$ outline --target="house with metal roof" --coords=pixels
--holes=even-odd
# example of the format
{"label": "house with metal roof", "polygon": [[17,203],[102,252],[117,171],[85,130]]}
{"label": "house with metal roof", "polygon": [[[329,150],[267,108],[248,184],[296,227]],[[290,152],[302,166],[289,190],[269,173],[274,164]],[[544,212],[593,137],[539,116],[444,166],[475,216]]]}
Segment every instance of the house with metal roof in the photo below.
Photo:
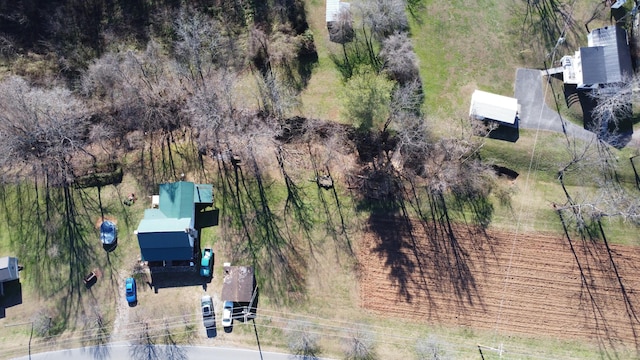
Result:
{"label": "house with metal roof", "polygon": [[[258,289],[253,267],[247,266],[232,266],[228,263],[224,263],[224,269],[223,286],[221,296],[222,301],[232,301],[234,304],[234,312],[242,313],[242,318],[247,319],[255,319],[258,301]],[[239,318],[237,315],[233,317]]]}
{"label": "house with metal roof", "polygon": [[142,260],[150,262],[163,262],[168,265],[178,261],[191,261],[196,254],[194,248],[198,235],[198,224],[196,224],[196,208],[201,205],[213,205],[213,192],[212,185],[181,181],[180,182],[160,184],[157,208],[150,208],[145,210],[144,216],[135,232],[139,243]]}
{"label": "house with metal roof", "polygon": [[568,84],[575,84],[579,88],[591,88],[603,85],[627,82],[633,74],[630,50],[626,31],[617,25],[592,30],[588,35],[588,47],[582,47],[572,55],[564,56],[561,60],[563,71],[563,83]]}
{"label": "house with metal roof", "polygon": [[[606,120],[596,126],[592,114],[593,110],[597,105],[597,99],[592,96],[593,90],[607,88],[613,93],[615,88],[629,82],[634,74],[630,48],[626,30],[617,26],[609,26],[591,31],[588,35],[588,46],[581,48],[572,55],[564,56],[561,60],[561,71],[566,94],[576,94],[579,100],[583,115],[584,127],[599,134],[603,134],[613,131],[618,131],[629,126],[624,125],[630,120],[630,114],[621,112],[618,121],[618,130]],[[569,106],[569,96],[566,102]],[[553,68],[549,74],[553,73]]]}

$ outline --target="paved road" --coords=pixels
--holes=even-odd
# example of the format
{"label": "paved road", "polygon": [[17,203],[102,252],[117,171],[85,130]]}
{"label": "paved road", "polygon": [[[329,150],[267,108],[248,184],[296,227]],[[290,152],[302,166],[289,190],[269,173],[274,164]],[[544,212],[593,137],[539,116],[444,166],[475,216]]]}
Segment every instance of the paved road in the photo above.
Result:
{"label": "paved road", "polygon": [[[164,346],[154,346],[160,356],[150,357],[144,357],[145,359],[162,358],[171,358],[177,360],[205,360],[214,359],[225,360],[229,359],[238,360],[281,360],[302,359],[302,357],[298,357],[287,354],[268,352],[262,352],[262,358],[259,351],[233,348],[193,346],[170,347]],[[36,360],[81,360],[94,359],[99,360],[122,359],[135,359],[130,352],[131,347],[127,344],[112,344],[105,347],[98,348],[94,347],[64,350],[37,354],[32,354],[31,359]],[[27,356],[16,359],[21,360],[29,360]],[[172,354],[169,356],[163,356],[161,355]],[[173,349],[173,353],[168,351]]]}
{"label": "paved road", "polygon": [[540,70],[518,68],[516,74],[515,96],[521,106],[519,127],[523,128],[547,130],[561,133],[566,132],[569,136],[585,140],[590,140],[594,138],[594,134],[571,122],[562,118],[557,112],[549,108],[544,101],[543,84],[545,79],[544,72]]}

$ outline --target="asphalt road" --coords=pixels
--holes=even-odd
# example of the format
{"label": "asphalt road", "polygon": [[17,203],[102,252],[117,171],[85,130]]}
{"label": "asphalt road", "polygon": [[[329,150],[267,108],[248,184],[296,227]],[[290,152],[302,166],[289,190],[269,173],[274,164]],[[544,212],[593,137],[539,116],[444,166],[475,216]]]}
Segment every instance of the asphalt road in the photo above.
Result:
{"label": "asphalt road", "polygon": [[[140,356],[141,359],[169,358],[177,360],[202,360],[217,359],[224,360],[228,359],[239,360],[281,360],[302,359],[302,357],[279,353],[267,352],[262,351],[262,358],[259,351],[234,348],[194,346],[186,346],[174,347],[157,345],[153,347],[156,351],[156,356]],[[113,344],[99,348],[93,347],[65,350],[35,354],[16,359],[21,360],[26,360],[30,359],[37,360],[83,360],[92,359],[99,360],[122,359],[130,359],[135,360],[138,356],[132,356],[131,347],[127,344]]]}
{"label": "asphalt road", "polygon": [[572,138],[577,138],[589,141],[594,138],[594,134],[577,125],[572,123],[567,120],[562,118],[558,113],[547,106],[544,100],[543,84],[546,79],[542,70],[518,68],[516,74],[515,96],[521,106],[519,115],[520,119],[519,124],[520,128],[545,130],[562,133],[565,132]]}

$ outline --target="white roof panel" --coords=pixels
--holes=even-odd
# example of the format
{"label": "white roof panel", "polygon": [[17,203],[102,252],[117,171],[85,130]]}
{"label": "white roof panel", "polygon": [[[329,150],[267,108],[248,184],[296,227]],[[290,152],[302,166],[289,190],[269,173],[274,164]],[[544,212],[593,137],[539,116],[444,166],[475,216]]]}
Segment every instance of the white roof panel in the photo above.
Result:
{"label": "white roof panel", "polygon": [[338,13],[340,9],[340,1],[338,0],[326,0],[326,22],[333,22]]}
{"label": "white roof panel", "polygon": [[511,124],[515,123],[518,107],[517,99],[500,95],[490,93],[478,90],[476,90],[472,96],[469,115],[481,119],[489,119]]}

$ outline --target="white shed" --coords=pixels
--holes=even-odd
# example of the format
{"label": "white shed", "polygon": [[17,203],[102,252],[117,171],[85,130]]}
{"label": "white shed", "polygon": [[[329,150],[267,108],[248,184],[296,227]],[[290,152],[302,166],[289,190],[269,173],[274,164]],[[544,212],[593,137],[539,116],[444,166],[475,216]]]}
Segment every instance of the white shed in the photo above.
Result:
{"label": "white shed", "polygon": [[514,126],[518,115],[518,104],[517,99],[509,97],[486,92],[478,90],[475,90],[472,96],[471,101],[469,116],[479,120],[492,120]]}
{"label": "white shed", "polygon": [[340,0],[326,0],[326,23],[333,22],[338,13],[340,9]]}

